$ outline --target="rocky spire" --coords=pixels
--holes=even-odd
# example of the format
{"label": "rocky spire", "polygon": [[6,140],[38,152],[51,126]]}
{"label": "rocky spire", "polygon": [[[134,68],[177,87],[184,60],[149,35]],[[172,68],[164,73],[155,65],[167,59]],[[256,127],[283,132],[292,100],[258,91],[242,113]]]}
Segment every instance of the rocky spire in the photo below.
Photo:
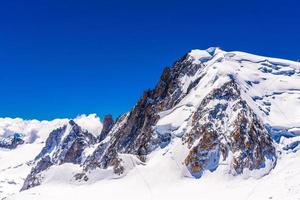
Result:
{"label": "rocky spire", "polygon": [[114,124],[114,122],[113,118],[111,114],[107,114],[109,115],[105,115],[103,123],[103,128],[100,135],[98,137],[98,141],[100,142],[105,139],[108,134],[112,128]]}

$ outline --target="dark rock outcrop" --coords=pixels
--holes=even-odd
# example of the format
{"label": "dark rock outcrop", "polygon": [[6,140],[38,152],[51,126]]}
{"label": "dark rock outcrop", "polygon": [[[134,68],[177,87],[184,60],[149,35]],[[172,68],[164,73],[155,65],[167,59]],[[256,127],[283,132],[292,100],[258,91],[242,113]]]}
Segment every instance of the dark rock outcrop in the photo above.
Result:
{"label": "dark rock outcrop", "polygon": [[[153,127],[159,119],[158,113],[164,110],[168,110],[177,104],[186,94],[188,93],[181,88],[181,78],[186,75],[193,76],[200,68],[205,67],[201,64],[193,64],[188,54],[174,64],[172,68],[165,68],[156,87],[152,90],[145,91],[141,99],[137,103],[130,113],[117,121],[114,127],[119,127],[111,131],[110,135],[111,135],[110,141],[106,143],[100,143],[96,150],[86,161],[84,165],[86,171],[93,169],[97,167],[104,168],[111,166],[115,168],[121,168],[115,165],[122,162],[115,162],[115,160],[119,160],[118,153],[126,153],[136,155],[141,161],[145,161],[148,154],[158,147],[164,138],[156,137],[153,133]],[[191,87],[189,89],[191,90],[196,84],[191,83]]]}
{"label": "dark rock outcrop", "polygon": [[110,115],[107,115],[104,117],[103,126],[101,133],[98,138],[99,143],[100,142],[104,140],[112,128],[114,124],[114,119],[113,121],[112,115],[108,114]]}
{"label": "dark rock outcrop", "polygon": [[8,138],[0,138],[0,148],[10,149],[14,149],[18,147],[17,146],[24,144],[24,140],[22,139],[20,134],[16,133],[14,135]]}
{"label": "dark rock outcrop", "polygon": [[232,156],[229,164],[233,170],[231,174],[241,174],[246,169],[253,170],[265,167],[267,159],[271,160],[274,168],[276,161],[276,153],[271,137],[258,117],[241,97],[240,90],[233,79],[220,88],[214,90],[203,100],[198,109],[193,116],[193,121],[192,130],[185,136],[184,140],[188,145],[191,150],[185,161],[185,163],[193,176],[200,178],[205,170],[213,171],[217,169],[221,160],[225,161],[228,157],[229,152]]}

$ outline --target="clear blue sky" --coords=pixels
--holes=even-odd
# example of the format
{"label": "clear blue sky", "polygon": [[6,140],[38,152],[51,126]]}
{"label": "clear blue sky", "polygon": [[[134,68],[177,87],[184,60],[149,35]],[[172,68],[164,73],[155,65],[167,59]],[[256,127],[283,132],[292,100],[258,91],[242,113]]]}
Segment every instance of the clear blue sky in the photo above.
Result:
{"label": "clear blue sky", "polygon": [[240,50],[259,54],[296,60],[300,57],[300,2],[287,0],[281,1],[254,0],[224,1],[213,0],[199,1],[179,0],[167,1],[161,0],[141,1],[117,1],[113,0],[101,1],[51,0],[23,1],[9,0],[0,2],[0,93],[0,117],[16,117],[44,119],[51,119],[59,117],[74,117],[79,114],[86,113],[97,113],[100,117],[107,113],[111,113],[116,117],[120,114],[130,110],[145,89],[153,87],[157,81],[164,66],[170,65],[189,50],[195,48],[205,49],[211,46],[219,46],[225,50]]}

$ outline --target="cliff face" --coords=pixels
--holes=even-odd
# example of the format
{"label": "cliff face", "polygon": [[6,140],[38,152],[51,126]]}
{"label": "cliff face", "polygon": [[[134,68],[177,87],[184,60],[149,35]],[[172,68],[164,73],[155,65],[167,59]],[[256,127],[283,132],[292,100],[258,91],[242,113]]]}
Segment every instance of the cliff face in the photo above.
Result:
{"label": "cliff face", "polygon": [[17,148],[17,146],[24,144],[25,141],[21,138],[20,134],[16,133],[12,136],[7,138],[1,137],[0,138],[0,148],[11,149],[11,150]]}
{"label": "cliff face", "polygon": [[113,121],[112,115],[108,114],[110,115],[106,115],[104,118],[103,123],[103,127],[101,132],[99,136],[98,137],[98,141],[100,142],[104,140],[108,134],[109,132],[112,128],[114,124],[114,119]]}
{"label": "cliff face", "polygon": [[[172,68],[165,68],[156,87],[152,90],[145,91],[141,99],[137,103],[131,112],[117,121],[115,125],[117,128],[113,129],[109,134],[109,140],[102,142],[91,156],[86,161],[84,165],[86,171],[97,167],[106,168],[110,166],[114,167],[118,173],[122,173],[121,161],[117,153],[130,154],[136,155],[141,161],[146,161],[146,156],[170,138],[156,135],[153,128],[159,119],[159,114],[161,111],[170,109],[176,105],[187,94],[181,87],[181,83],[180,79],[187,74],[193,76],[204,65],[200,64],[194,65],[187,55],[176,62]],[[189,90],[195,85],[195,83],[191,83]]]}

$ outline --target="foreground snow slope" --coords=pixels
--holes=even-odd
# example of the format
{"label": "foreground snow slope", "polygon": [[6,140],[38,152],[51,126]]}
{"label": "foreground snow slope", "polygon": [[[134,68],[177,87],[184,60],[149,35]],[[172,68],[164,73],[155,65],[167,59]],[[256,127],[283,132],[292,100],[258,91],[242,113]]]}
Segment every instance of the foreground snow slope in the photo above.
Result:
{"label": "foreground snow slope", "polygon": [[300,174],[299,170],[300,162],[300,151],[294,152],[282,152],[277,166],[269,175],[259,179],[252,178],[246,179],[242,177],[234,177],[224,174],[220,167],[216,172],[207,174],[201,179],[188,178],[177,172],[179,171],[178,164],[170,153],[166,159],[162,151],[155,153],[147,165],[138,165],[125,177],[118,179],[112,179],[108,171],[102,176],[107,178],[100,181],[94,181],[86,183],[79,183],[71,181],[78,168],[70,164],[60,166],[53,171],[49,172],[49,179],[46,184],[21,193],[8,199],[15,200],[41,200],[59,200],[68,199],[81,200],[82,198],[93,199],[104,198],[113,199],[148,200],[153,199],[157,200],[172,199],[182,199],[193,198],[209,200],[225,199],[236,200],[266,200],[270,199],[279,200],[300,200]]}

